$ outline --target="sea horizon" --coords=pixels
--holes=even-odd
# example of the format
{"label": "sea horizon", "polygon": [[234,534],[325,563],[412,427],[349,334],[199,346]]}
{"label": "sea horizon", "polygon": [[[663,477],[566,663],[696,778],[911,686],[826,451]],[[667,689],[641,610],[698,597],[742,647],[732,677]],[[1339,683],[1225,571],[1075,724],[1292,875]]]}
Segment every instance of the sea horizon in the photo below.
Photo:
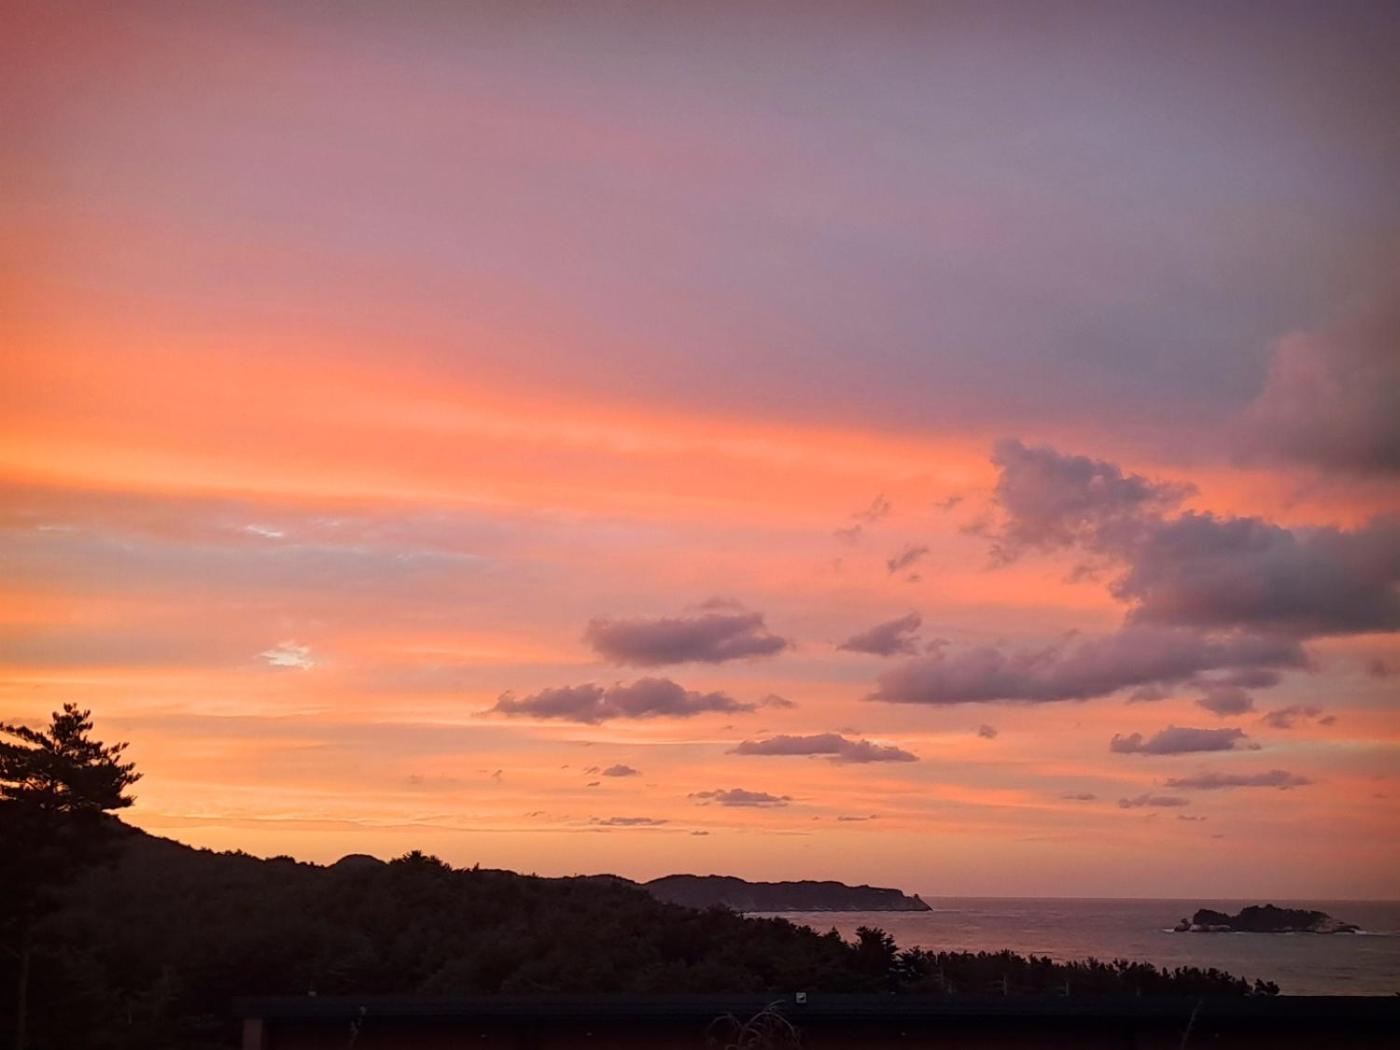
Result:
{"label": "sea horizon", "polygon": [[[1051,958],[1057,962],[1126,959],[1163,967],[1214,967],[1245,978],[1276,982],[1284,995],[1390,995],[1400,991],[1400,900],[1372,900],[1181,898],[956,897],[919,894],[932,911],[770,913],[820,931],[835,929],[847,939],[861,926],[879,926],[903,948],[956,951],[1008,951]],[[1200,907],[1242,906],[1265,903],[1309,907],[1362,927],[1357,934],[1174,932],[1171,926]]]}

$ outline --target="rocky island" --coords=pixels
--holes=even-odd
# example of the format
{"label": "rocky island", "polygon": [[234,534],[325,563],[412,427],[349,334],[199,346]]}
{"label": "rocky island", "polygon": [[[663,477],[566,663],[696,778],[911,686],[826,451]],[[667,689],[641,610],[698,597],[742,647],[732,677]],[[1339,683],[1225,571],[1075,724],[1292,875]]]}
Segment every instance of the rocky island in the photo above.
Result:
{"label": "rocky island", "polygon": [[1360,927],[1338,921],[1322,911],[1281,908],[1267,904],[1246,907],[1234,915],[1208,909],[1199,909],[1190,920],[1182,918],[1175,928],[1175,932],[1239,932],[1262,933],[1357,933]]}
{"label": "rocky island", "polygon": [[642,889],[661,900],[696,908],[723,906],[739,912],[826,911],[928,911],[932,909],[916,895],[908,895],[897,889],[864,885],[850,886],[834,881],[751,882],[736,877],[711,875],[703,876],[681,874],[667,876],[639,884]]}

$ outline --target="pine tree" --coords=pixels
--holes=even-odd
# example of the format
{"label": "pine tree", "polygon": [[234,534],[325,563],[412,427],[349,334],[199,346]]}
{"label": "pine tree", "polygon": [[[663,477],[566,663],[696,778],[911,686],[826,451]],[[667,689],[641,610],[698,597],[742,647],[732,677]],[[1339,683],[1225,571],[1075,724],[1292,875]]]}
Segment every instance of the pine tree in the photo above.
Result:
{"label": "pine tree", "polygon": [[54,902],[57,892],[85,869],[101,862],[110,840],[110,811],[129,806],[134,799],[124,792],[140,778],[132,763],[121,760],[127,744],[105,745],[88,737],[93,727],[89,712],[67,703],[61,712],[53,712],[48,730],[0,722],[0,839],[6,846],[0,853],[0,931],[18,960],[14,1044],[16,1050],[25,1050],[29,974],[37,920]]}

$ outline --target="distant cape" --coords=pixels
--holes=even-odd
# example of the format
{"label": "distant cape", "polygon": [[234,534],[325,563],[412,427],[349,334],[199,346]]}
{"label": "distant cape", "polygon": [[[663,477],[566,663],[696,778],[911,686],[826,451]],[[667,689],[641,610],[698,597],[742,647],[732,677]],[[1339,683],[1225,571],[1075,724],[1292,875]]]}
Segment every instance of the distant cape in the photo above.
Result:
{"label": "distant cape", "polygon": [[[791,912],[928,911],[933,910],[917,895],[907,895],[898,889],[865,885],[852,886],[836,881],[812,881],[752,882],[733,876],[678,874],[664,876],[645,883],[615,875],[571,876],[570,878],[634,886],[662,901],[699,909],[722,907],[739,912]],[[384,862],[362,853],[344,856],[329,867],[334,871],[353,871],[382,866]]]}
{"label": "distant cape", "polygon": [[835,881],[815,881],[753,882],[730,876],[676,874],[636,884],[658,899],[695,908],[722,906],[741,912],[823,911],[930,911],[930,907],[916,895],[908,895],[897,889],[863,885],[851,886]]}

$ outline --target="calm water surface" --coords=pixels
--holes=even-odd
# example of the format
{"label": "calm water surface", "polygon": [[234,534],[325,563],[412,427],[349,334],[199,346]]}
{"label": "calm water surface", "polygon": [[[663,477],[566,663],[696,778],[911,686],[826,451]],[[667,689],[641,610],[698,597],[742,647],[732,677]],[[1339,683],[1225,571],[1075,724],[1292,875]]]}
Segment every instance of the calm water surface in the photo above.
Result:
{"label": "calm water surface", "polygon": [[783,913],[785,917],[823,932],[834,927],[849,939],[859,925],[878,926],[893,935],[900,946],[952,950],[1011,950],[1065,960],[1087,958],[1143,960],[1161,966],[1216,967],[1239,976],[1276,981],[1284,994],[1390,995],[1400,991],[1400,901],[1383,902],[1271,901],[1279,906],[1318,909],[1368,932],[1358,935],[1260,934],[1176,934],[1170,927],[1202,906],[1233,913],[1246,905],[1264,901],[953,898],[924,896],[932,912]]}

